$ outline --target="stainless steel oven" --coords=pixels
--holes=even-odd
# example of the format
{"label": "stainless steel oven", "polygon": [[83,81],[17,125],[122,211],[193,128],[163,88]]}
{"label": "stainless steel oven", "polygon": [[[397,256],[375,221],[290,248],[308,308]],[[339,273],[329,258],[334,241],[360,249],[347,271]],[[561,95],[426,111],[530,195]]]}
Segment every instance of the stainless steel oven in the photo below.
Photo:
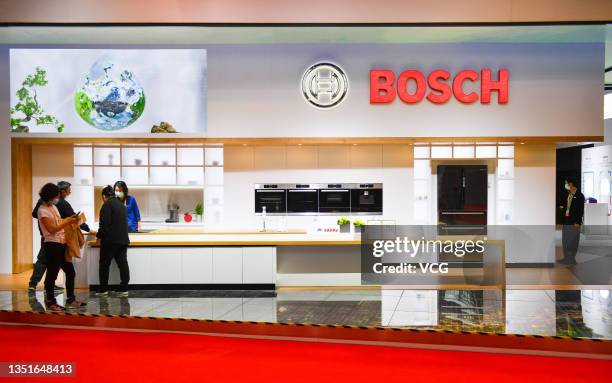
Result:
{"label": "stainless steel oven", "polygon": [[319,191],[319,212],[324,214],[327,213],[331,214],[340,213],[350,213],[351,209],[350,199],[351,195],[350,190],[350,184],[341,184],[337,183],[335,184],[321,184]]}
{"label": "stainless steel oven", "polygon": [[351,188],[351,213],[356,214],[383,214],[383,187],[382,183],[365,183],[363,184],[353,184]]}
{"label": "stainless steel oven", "polygon": [[318,214],[319,209],[318,198],[318,184],[287,184],[287,214],[304,215],[311,215]]}
{"label": "stainless steel oven", "polygon": [[287,193],[284,184],[255,184],[255,214],[261,214],[264,206],[266,209],[266,214],[277,215],[284,215],[287,211]]}

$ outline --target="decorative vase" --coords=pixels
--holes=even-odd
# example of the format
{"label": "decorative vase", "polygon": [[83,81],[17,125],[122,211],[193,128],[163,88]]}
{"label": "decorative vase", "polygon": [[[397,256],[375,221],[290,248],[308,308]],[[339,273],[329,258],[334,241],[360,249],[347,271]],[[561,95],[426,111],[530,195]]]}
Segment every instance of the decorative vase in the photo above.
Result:
{"label": "decorative vase", "polygon": [[340,231],[340,233],[350,233],[350,224],[342,224],[344,225],[339,225]]}

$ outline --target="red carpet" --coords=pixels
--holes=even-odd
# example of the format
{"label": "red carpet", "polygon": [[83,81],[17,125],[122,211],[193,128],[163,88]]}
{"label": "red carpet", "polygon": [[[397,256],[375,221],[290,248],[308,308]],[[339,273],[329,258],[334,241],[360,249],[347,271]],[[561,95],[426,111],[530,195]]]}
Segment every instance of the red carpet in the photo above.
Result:
{"label": "red carpet", "polygon": [[[24,326],[0,326],[0,361],[72,361],[77,363],[77,379],[57,378],[61,381],[116,382],[122,381],[139,382],[155,381],[170,382],[195,381],[218,382],[392,382],[396,381],[411,382],[520,382],[609,382],[612,361],[532,356],[410,349],[403,348],[323,343],[242,339],[163,333],[146,333],[45,328]],[[23,382],[40,380],[21,378],[13,381]]]}

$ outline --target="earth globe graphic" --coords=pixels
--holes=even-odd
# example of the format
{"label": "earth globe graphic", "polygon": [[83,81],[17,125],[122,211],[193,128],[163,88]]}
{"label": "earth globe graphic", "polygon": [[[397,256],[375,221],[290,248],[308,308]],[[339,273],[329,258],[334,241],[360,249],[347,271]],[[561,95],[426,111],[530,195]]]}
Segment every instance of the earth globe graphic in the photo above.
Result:
{"label": "earth globe graphic", "polygon": [[82,119],[90,125],[101,130],[114,131],[123,129],[135,122],[144,113],[145,101],[144,91],[136,79],[135,75],[126,68],[122,67],[110,57],[105,56],[97,60],[91,67],[85,78],[85,82],[76,90],[74,97],[76,112]]}

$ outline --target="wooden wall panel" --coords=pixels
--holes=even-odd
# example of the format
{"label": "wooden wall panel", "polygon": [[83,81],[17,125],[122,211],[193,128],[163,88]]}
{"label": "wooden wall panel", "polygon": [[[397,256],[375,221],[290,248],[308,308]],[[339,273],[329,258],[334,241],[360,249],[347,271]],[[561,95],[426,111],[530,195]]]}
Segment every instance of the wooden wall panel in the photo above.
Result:
{"label": "wooden wall panel", "polygon": [[382,145],[351,145],[350,148],[350,164],[351,168],[378,168],[382,167],[383,162],[383,158]]}
{"label": "wooden wall panel", "polygon": [[314,169],[318,167],[318,151],[316,146],[311,146],[298,145],[294,146],[286,146],[287,162],[286,167],[289,169]]}
{"label": "wooden wall panel", "polygon": [[254,169],[254,152],[253,147],[245,146],[226,146],[224,149],[224,171],[248,171]]}
{"label": "wooden wall panel", "polygon": [[556,167],[556,144],[528,144],[520,145],[515,145],[515,167]]}
{"label": "wooden wall panel", "polygon": [[412,145],[383,145],[382,150],[382,159],[383,161],[382,166],[386,168],[399,167],[414,167],[414,153]]}
{"label": "wooden wall panel", "polygon": [[28,144],[17,144],[13,143],[11,156],[12,166],[12,265],[13,273],[20,273],[32,268],[32,219],[31,215],[32,207],[32,146]]}
{"label": "wooden wall panel", "polygon": [[349,146],[343,145],[331,145],[329,146],[318,146],[318,167],[323,169],[344,168],[350,168],[350,150]]}
{"label": "wooden wall panel", "polygon": [[254,164],[255,170],[263,170],[286,169],[286,146],[258,146],[254,148]]}

